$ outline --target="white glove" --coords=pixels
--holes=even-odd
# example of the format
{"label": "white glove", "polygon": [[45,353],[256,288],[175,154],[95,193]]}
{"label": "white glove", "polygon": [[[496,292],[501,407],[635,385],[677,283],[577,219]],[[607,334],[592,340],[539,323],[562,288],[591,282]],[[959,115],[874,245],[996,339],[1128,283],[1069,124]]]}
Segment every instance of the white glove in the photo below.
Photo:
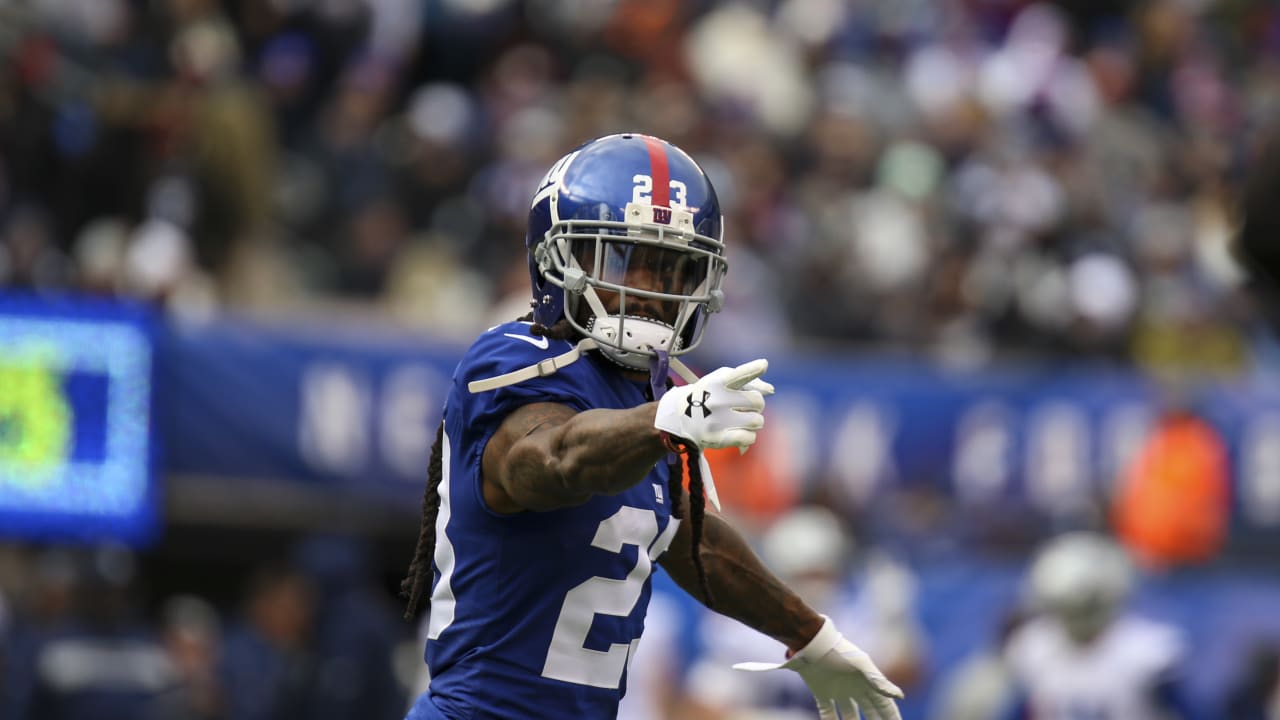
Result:
{"label": "white glove", "polygon": [[768,368],[768,360],[758,359],[736,367],[722,367],[691,384],[671,388],[659,400],[654,424],[657,428],[689,441],[701,449],[735,446],[744,450],[755,442],[757,431],[763,427],[764,396],[774,393],[773,386],[759,378]]}
{"label": "white glove", "polygon": [[735,664],[734,669],[749,671],[765,671],[779,669],[789,669],[798,672],[816,698],[820,719],[825,720],[859,720],[859,709],[867,720],[901,720],[901,715],[892,698],[903,698],[903,692],[882,674],[867,654],[844,637],[837,629],[829,617],[824,616],[824,626],[807,645],[784,663],[747,662]]}

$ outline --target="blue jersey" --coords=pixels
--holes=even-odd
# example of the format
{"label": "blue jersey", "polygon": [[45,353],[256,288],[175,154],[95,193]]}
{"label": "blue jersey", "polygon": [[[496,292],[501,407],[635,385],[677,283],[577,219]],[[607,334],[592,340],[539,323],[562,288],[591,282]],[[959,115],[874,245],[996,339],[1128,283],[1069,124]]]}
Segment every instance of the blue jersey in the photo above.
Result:
{"label": "blue jersey", "polygon": [[616,496],[597,495],[582,505],[550,511],[499,515],[488,509],[482,498],[481,461],[485,445],[507,415],[522,405],[539,402],[559,403],[581,411],[598,408],[628,409],[646,402],[645,383],[632,381],[593,352],[551,375],[486,392],[470,393],[466,384],[521,369],[569,350],[570,343],[531,335],[528,323],[512,322],[490,329],[473,344],[457,367],[444,412],[445,431],[431,613],[425,656],[431,674],[430,701],[447,718],[613,718],[625,689],[627,661],[642,632],[649,596],[652,564],[670,544],[678,523],[670,518],[666,463],[659,463],[644,480]]}

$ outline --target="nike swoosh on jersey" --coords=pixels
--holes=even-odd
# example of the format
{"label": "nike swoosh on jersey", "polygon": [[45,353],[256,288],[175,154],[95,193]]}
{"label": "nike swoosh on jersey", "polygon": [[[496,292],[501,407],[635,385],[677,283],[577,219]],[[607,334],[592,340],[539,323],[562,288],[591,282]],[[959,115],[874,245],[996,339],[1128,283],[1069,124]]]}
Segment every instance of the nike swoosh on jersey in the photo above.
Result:
{"label": "nike swoosh on jersey", "polygon": [[548,349],[549,345],[549,341],[547,337],[537,337],[508,333],[504,333],[505,336],[527,342],[535,347],[544,350]]}

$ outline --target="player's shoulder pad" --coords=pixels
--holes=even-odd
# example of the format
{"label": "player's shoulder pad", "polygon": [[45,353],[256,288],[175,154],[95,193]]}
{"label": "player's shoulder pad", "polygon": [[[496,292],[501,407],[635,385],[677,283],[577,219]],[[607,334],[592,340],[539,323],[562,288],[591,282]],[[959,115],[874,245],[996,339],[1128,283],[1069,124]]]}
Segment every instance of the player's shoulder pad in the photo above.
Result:
{"label": "player's shoulder pad", "polygon": [[554,340],[534,334],[530,331],[532,323],[525,321],[513,321],[492,327],[479,336],[465,354],[459,366],[458,379],[466,382],[493,377],[534,365],[543,360],[564,353],[573,346],[568,340]]}

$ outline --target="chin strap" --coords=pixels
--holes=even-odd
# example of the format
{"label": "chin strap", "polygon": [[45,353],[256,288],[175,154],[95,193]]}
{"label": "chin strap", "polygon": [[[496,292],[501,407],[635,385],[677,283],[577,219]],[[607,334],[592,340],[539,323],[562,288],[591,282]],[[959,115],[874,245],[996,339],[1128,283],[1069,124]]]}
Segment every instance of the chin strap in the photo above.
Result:
{"label": "chin strap", "polygon": [[698,375],[691,370],[690,368],[677,358],[671,357],[669,360],[670,367],[687,383],[691,384],[696,382],[700,379]]}
{"label": "chin strap", "polygon": [[672,360],[666,351],[659,350],[649,359],[650,373],[649,382],[653,400],[660,400],[665,393]]}

